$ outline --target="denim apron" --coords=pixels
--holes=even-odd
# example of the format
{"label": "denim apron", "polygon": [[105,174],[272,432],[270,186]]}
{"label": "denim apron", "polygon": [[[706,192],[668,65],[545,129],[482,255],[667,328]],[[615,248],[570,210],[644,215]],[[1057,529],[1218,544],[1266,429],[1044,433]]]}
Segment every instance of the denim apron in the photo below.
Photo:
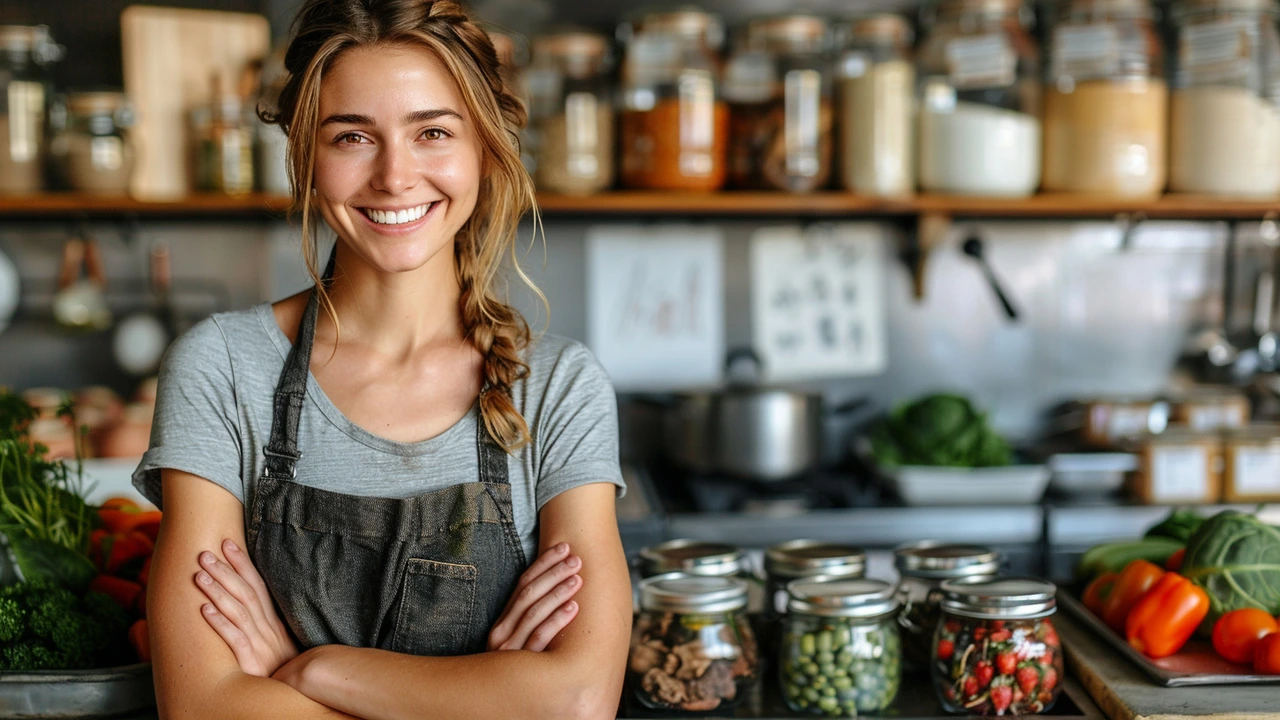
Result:
{"label": "denim apron", "polygon": [[[312,292],[276,389],[270,440],[265,450],[266,466],[252,498],[246,540],[252,561],[263,578],[288,627],[303,649],[328,644],[378,648],[415,655],[455,656],[485,651],[489,629],[497,621],[527,564],[515,525],[506,454],[486,433],[483,422],[477,421],[478,480],[404,499],[367,497],[323,490],[295,482],[297,471],[323,473],[324,467],[307,467],[297,446],[299,419],[304,403],[318,307],[318,293]],[[329,283],[335,265],[332,255],[321,282]]]}

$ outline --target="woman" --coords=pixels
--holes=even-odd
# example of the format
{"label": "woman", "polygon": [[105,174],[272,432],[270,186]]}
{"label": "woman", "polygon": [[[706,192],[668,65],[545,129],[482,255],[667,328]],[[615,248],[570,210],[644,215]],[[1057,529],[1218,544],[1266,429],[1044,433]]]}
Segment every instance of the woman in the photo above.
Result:
{"label": "woman", "polygon": [[[152,445],[134,476],[135,485],[166,511],[152,567],[149,601],[157,698],[161,717],[562,718],[612,717],[617,708],[630,626],[630,588],[614,513],[615,491],[621,489],[614,394],[601,368],[580,344],[550,336],[531,342],[526,322],[493,294],[500,265],[534,196],[514,139],[524,111],[500,81],[498,62],[487,36],[452,2],[424,0],[309,0],[300,12],[285,63],[291,76],[272,119],[287,129],[295,200],[315,289],[252,310],[214,315],[174,343],[162,368]],[[337,243],[322,276],[317,276],[310,225],[313,210],[337,233]]]}

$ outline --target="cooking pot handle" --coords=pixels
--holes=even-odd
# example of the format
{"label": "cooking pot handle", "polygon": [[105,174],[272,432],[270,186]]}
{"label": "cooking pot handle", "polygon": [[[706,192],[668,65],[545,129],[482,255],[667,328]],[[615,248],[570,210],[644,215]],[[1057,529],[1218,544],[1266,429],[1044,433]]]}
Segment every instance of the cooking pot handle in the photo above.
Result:
{"label": "cooking pot handle", "polygon": [[864,409],[873,403],[868,397],[857,397],[841,403],[832,408],[829,413],[837,416],[850,414]]}

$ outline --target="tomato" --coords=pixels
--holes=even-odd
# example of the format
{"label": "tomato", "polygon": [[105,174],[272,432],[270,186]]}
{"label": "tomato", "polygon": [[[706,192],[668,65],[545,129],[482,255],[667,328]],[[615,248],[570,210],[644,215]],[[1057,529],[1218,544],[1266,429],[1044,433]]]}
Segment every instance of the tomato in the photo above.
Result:
{"label": "tomato", "polygon": [[1212,635],[1213,647],[1221,657],[1233,663],[1246,664],[1253,662],[1255,645],[1266,635],[1280,631],[1280,624],[1269,614],[1262,610],[1254,608],[1233,610],[1225,614],[1214,624]]}
{"label": "tomato", "polygon": [[1268,635],[1259,640],[1255,646],[1254,663],[1254,671],[1260,674],[1280,674],[1280,631]]}

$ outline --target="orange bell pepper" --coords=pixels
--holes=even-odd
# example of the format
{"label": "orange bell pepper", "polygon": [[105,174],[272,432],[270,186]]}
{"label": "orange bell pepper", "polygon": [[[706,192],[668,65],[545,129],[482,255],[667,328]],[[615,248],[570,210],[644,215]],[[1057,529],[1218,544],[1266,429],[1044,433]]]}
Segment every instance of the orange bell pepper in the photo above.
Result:
{"label": "orange bell pepper", "polygon": [[1129,613],[1125,626],[1125,634],[1129,645],[1150,658],[1161,658],[1174,654],[1184,646],[1207,615],[1210,603],[1207,593],[1184,577],[1172,572],[1165,574],[1138,602]]}
{"label": "orange bell pepper", "polygon": [[102,593],[107,595],[129,613],[135,609],[138,594],[144,591],[140,584],[127,580],[108,575],[97,575],[88,586],[89,591]]}
{"label": "orange bell pepper", "polygon": [[1115,573],[1104,573],[1093,580],[1086,588],[1082,596],[1082,603],[1096,616],[1101,617],[1103,613],[1104,601],[1111,592],[1119,575]]}
{"label": "orange bell pepper", "polygon": [[1160,567],[1146,560],[1135,560],[1127,565],[1116,580],[1112,589],[1104,601],[1102,618],[1106,624],[1122,636],[1126,630],[1126,620],[1131,610],[1144,594],[1154,586],[1166,572]]}
{"label": "orange bell pepper", "polygon": [[1165,564],[1165,569],[1169,571],[1176,572],[1180,571],[1186,554],[1186,548],[1180,548],[1169,557]]}
{"label": "orange bell pepper", "polygon": [[[154,542],[146,535],[137,531],[131,531],[127,533],[116,534],[111,537],[103,570],[109,574],[119,574],[127,577],[136,575],[147,557],[151,555],[154,549]],[[131,563],[135,563],[131,573],[127,571],[126,566]]]}

